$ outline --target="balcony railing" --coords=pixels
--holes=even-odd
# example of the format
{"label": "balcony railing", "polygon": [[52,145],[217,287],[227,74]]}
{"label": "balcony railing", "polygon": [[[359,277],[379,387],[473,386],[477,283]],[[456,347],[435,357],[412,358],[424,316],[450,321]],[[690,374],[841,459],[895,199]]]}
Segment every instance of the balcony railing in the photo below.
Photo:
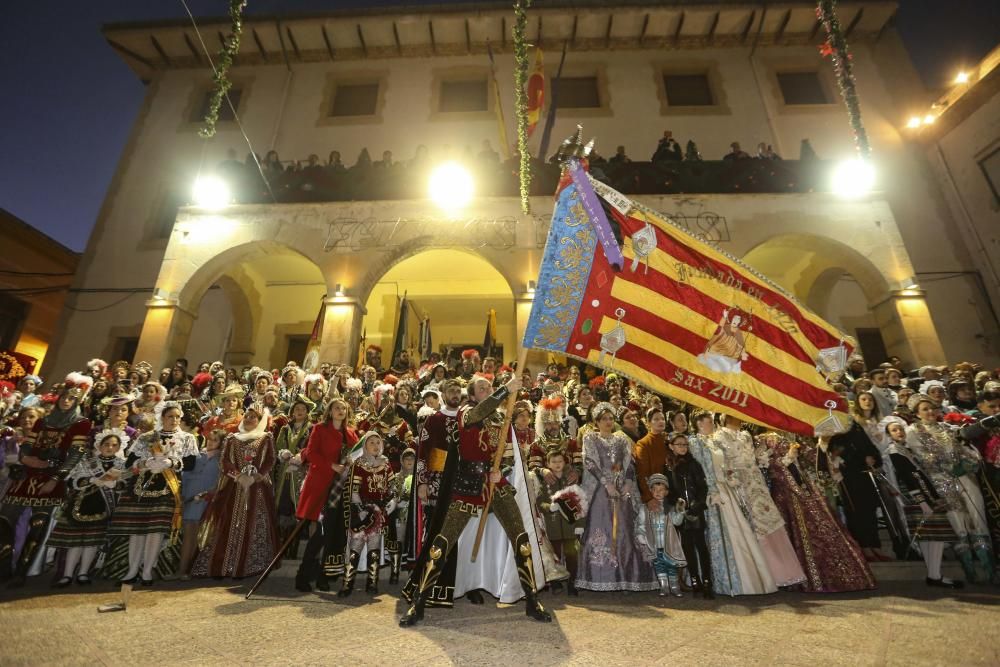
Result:
{"label": "balcony railing", "polygon": [[[817,160],[807,161],[744,159],[721,161],[690,161],[659,163],[635,162],[614,165],[607,163],[592,165],[591,172],[598,178],[626,195],[728,194],[735,193],[805,193],[826,189],[825,179],[830,164]],[[234,170],[221,174],[233,189],[235,199],[242,203],[265,203],[271,201],[271,194],[280,203],[391,200],[426,197],[429,168],[399,164],[385,168],[375,166],[334,171],[324,166],[306,167],[300,170],[279,172],[269,177],[270,193],[261,175],[248,169]],[[477,196],[518,196],[518,178],[513,164],[480,163],[469,167],[474,177]],[[531,195],[550,195],[555,192],[560,176],[558,165],[534,163]]]}

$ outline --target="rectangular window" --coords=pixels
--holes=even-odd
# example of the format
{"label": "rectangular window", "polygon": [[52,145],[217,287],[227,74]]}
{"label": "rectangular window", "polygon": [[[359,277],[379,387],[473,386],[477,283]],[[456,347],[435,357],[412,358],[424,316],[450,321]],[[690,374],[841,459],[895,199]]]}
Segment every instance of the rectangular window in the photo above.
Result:
{"label": "rectangular window", "polygon": [[379,83],[344,84],[337,85],[334,93],[329,116],[334,117],[370,116],[376,115],[379,90]]}
{"label": "rectangular window", "polygon": [[[198,123],[202,121],[208,112],[210,107],[211,101],[214,91],[210,90],[205,92],[200,105],[195,108],[195,112],[190,121]],[[225,97],[222,100],[219,111],[219,121],[232,121],[236,119],[231,108]],[[234,87],[229,90],[228,95],[232,103],[233,108],[239,109],[239,103],[242,91],[238,88]]]}
{"label": "rectangular window", "polygon": [[172,188],[164,192],[156,214],[153,227],[154,238],[159,239],[168,239],[172,231],[179,207],[188,203],[187,198],[181,194],[179,190]]}
{"label": "rectangular window", "polygon": [[668,106],[713,106],[715,102],[708,77],[704,74],[666,74],[662,77]]}
{"label": "rectangular window", "polygon": [[597,77],[562,77],[553,81],[553,95],[558,101],[559,108],[601,108],[601,103]]}
{"label": "rectangular window", "polygon": [[817,72],[785,72],[776,74],[785,105],[803,105],[826,104],[830,103]]}
{"label": "rectangular window", "polygon": [[486,77],[481,79],[444,81],[441,84],[438,112],[475,112],[488,111],[488,87]]}
{"label": "rectangular window", "polygon": [[985,177],[994,197],[996,202],[1000,203],[1000,149],[997,149],[978,162],[979,166]]}
{"label": "rectangular window", "polygon": [[117,360],[124,360],[130,363],[134,360],[139,341],[139,337],[117,337],[114,347],[115,353],[111,356]]}
{"label": "rectangular window", "polygon": [[287,335],[287,348],[285,361],[293,361],[299,364],[304,362],[307,350],[311,337],[308,333],[303,335]]}
{"label": "rectangular window", "polygon": [[28,304],[20,299],[4,293],[0,293],[0,349],[14,349],[18,341],[28,314]]}

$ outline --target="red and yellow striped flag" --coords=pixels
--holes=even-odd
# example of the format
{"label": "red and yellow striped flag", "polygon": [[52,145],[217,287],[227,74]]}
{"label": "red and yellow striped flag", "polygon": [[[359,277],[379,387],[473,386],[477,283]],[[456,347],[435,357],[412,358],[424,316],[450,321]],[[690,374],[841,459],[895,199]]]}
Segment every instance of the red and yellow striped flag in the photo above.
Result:
{"label": "red and yellow striped flag", "polygon": [[[849,425],[846,402],[827,385],[826,374],[842,369],[853,342],[755,271],[671,222],[667,217],[642,207],[578,170],[576,177],[559,193],[523,345],[565,354],[630,377],[652,390],[707,409],[773,428],[808,435],[838,432]],[[620,229],[620,244],[610,227]]]}

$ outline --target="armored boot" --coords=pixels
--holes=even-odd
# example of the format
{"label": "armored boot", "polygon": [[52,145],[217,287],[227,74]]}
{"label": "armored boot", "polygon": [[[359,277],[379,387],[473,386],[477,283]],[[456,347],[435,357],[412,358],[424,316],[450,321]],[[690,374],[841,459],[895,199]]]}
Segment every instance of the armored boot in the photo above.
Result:
{"label": "armored boot", "polygon": [[10,579],[12,572],[13,547],[15,540],[15,531],[6,517],[0,516],[0,581],[6,581]]}
{"label": "armored boot", "polygon": [[33,513],[30,519],[29,529],[24,546],[17,562],[13,576],[8,583],[8,588],[19,588],[25,584],[27,573],[36,554],[44,540],[49,518],[48,514]]}
{"label": "armored boot", "polygon": [[532,555],[527,533],[521,533],[517,538],[514,545],[517,570],[520,582],[525,593],[525,611],[526,615],[538,621],[551,623],[552,617],[537,600]]}
{"label": "armored boot", "polygon": [[368,593],[378,594],[379,564],[378,554],[369,550],[369,556],[367,566],[367,579],[365,589]]}
{"label": "armored boot", "polygon": [[669,580],[668,575],[664,574],[658,574],[657,577],[660,588],[659,593],[659,597],[664,597],[668,596],[670,592],[669,587]]}
{"label": "armored boot", "polygon": [[360,552],[350,551],[350,559],[345,570],[343,584],[341,589],[338,593],[338,597],[345,597],[350,596],[353,591],[354,584],[360,559]]}
{"label": "armored boot", "polygon": [[[449,541],[441,535],[436,535],[428,550],[428,554],[423,573],[420,574],[419,585],[413,594],[413,601],[407,612],[400,618],[399,627],[412,627],[422,620],[424,615],[424,606],[427,598],[437,581],[440,577],[449,551]],[[414,573],[413,581],[417,573]]]}
{"label": "armored boot", "polygon": [[392,585],[398,584],[400,575],[401,563],[401,555],[398,550],[390,554],[390,574],[389,583]]}
{"label": "armored boot", "polygon": [[955,553],[959,560],[967,581],[971,583],[978,583],[979,579],[973,560],[973,555],[967,542],[963,541],[954,546]]}

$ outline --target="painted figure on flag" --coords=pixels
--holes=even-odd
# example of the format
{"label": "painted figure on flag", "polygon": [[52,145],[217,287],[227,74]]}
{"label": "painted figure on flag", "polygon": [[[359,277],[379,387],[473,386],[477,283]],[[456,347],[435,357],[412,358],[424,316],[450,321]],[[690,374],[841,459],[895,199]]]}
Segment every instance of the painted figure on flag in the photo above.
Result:
{"label": "painted figure on flag", "polygon": [[728,309],[724,309],[717,329],[708,341],[704,352],[697,357],[702,364],[712,370],[723,373],[741,373],[741,362],[747,360],[746,343],[744,335],[740,328],[744,321],[743,317],[735,311],[730,319]]}

